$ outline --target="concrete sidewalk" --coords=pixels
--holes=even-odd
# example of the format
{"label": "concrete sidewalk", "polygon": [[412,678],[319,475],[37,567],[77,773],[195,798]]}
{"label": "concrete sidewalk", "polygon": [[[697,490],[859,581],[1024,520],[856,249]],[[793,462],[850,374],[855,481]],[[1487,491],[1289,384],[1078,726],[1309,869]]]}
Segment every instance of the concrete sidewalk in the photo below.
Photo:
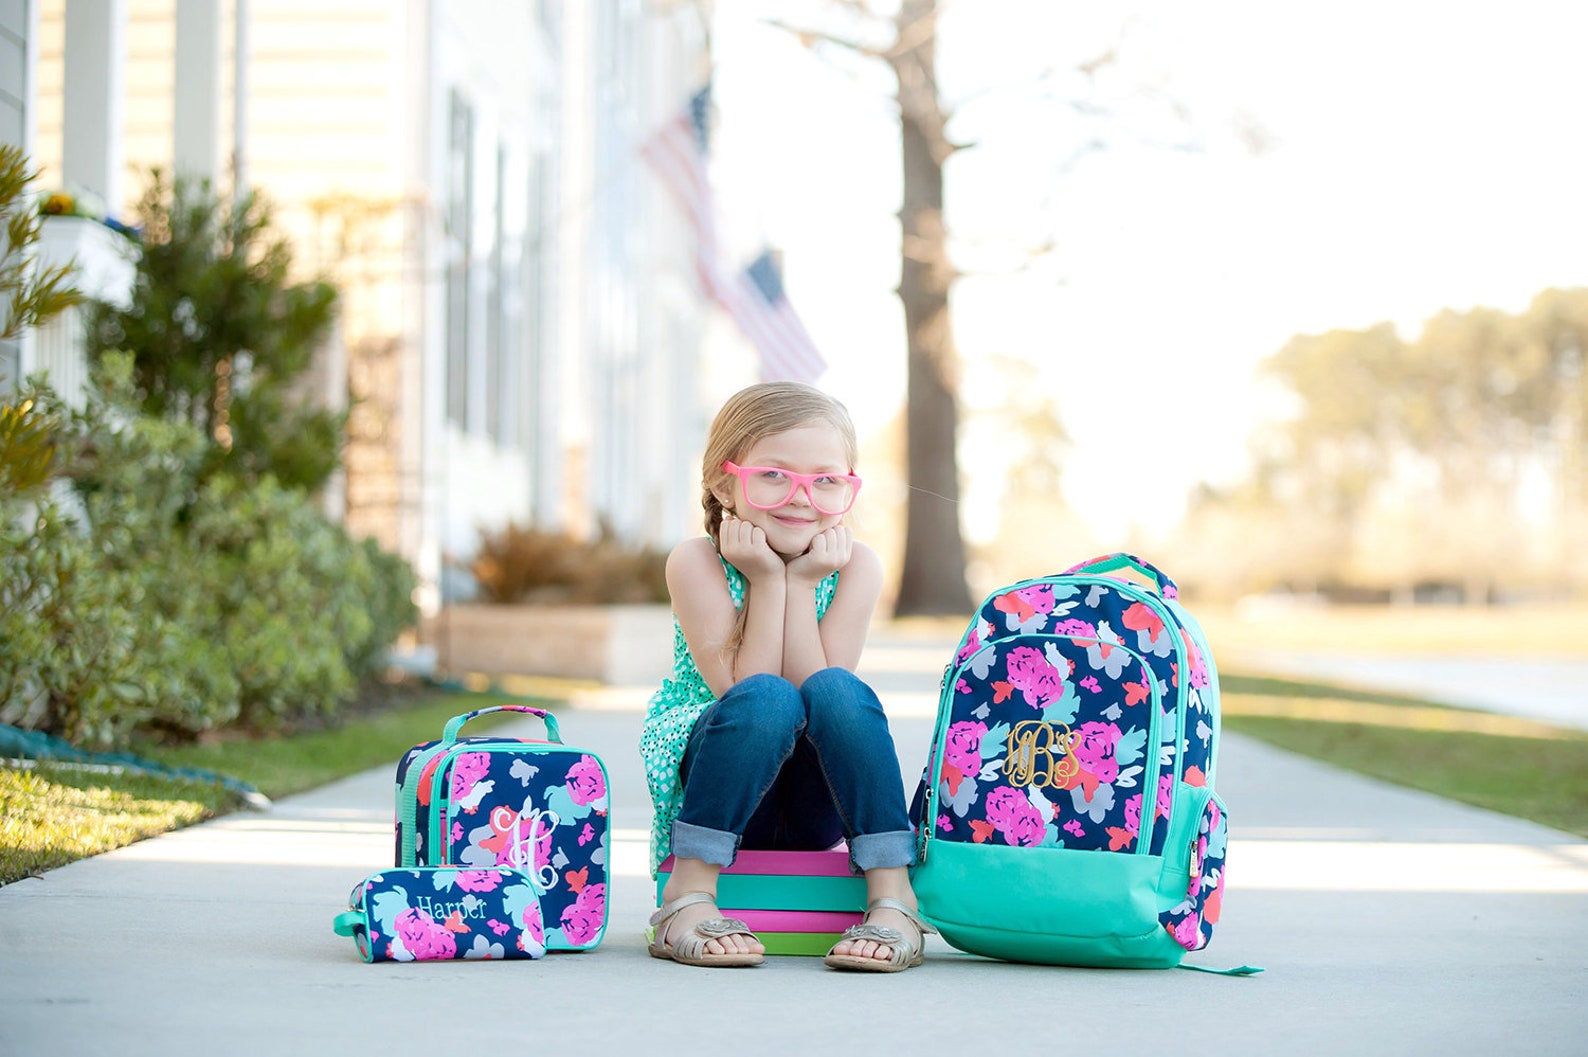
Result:
{"label": "concrete sidewalk", "polygon": [[[816,958],[775,958],[754,971],[697,970],[648,959],[641,934],[654,891],[645,869],[649,805],[636,748],[644,690],[597,693],[558,713],[566,740],[602,755],[611,775],[614,835],[609,933],[599,950],[531,962],[365,965],[330,925],[356,881],[391,862],[392,768],[381,768],[281,802],[270,813],[234,815],[0,888],[0,1055],[412,1054],[509,1051],[592,1054],[1017,1052],[1295,1054],[1583,1054],[1588,1041],[1588,842],[1516,820],[1353,776],[1230,734],[1223,743],[1218,784],[1232,814],[1231,886],[1212,946],[1190,959],[1204,965],[1265,965],[1266,974],[1240,980],[1182,971],[1099,971],[1005,964],[961,954],[932,937],[925,966],[896,976],[831,973]],[[923,762],[945,645],[881,641],[868,651],[867,675],[883,691],[910,788]]]}
{"label": "concrete sidewalk", "polygon": [[1284,651],[1253,651],[1241,657],[1241,670],[1323,679],[1339,685],[1360,685],[1434,700],[1456,706],[1529,718],[1569,728],[1588,729],[1588,660],[1552,657],[1486,657],[1419,655],[1378,656]]}

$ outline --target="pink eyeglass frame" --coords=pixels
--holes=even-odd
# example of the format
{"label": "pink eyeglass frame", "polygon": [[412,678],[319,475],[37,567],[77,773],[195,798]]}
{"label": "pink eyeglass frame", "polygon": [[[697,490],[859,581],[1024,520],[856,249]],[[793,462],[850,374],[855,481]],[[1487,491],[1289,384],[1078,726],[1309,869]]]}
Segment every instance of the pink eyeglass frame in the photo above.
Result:
{"label": "pink eyeglass frame", "polygon": [[[802,487],[813,508],[830,517],[845,513],[851,509],[863,485],[861,477],[851,474],[822,473],[804,474],[777,467],[756,466],[742,467],[729,460],[722,463],[722,469],[738,478],[741,485],[741,492],[748,504],[760,510],[778,509],[792,501]],[[778,503],[764,506],[749,499],[747,474],[770,472],[784,475],[792,482],[787,497]],[[854,488],[848,505],[842,511],[828,511],[817,502],[811,486],[819,478],[835,478],[850,482]]]}

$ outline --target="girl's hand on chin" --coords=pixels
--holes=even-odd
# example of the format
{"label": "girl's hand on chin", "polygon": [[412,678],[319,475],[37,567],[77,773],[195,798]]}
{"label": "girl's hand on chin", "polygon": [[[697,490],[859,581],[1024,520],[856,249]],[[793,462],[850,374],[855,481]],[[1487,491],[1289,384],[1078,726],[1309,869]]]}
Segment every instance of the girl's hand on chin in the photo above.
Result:
{"label": "girl's hand on chin", "polygon": [[785,577],[785,563],[770,547],[763,529],[725,513],[718,530],[719,553],[753,583],[775,577]]}
{"label": "girl's hand on chin", "polygon": [[792,560],[788,565],[788,576],[812,587],[830,574],[845,567],[849,562],[852,554],[853,536],[850,528],[841,524],[824,531],[815,536],[806,552]]}

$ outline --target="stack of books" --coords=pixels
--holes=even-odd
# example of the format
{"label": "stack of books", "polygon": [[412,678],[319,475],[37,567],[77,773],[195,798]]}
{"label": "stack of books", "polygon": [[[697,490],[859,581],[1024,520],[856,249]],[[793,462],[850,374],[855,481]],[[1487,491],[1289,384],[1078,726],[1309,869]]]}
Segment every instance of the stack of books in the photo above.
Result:
{"label": "stack of books", "polygon": [[[740,851],[732,867],[724,869],[719,878],[717,904],[725,917],[742,919],[764,944],[768,954],[824,956],[846,928],[862,921],[867,897],[864,878],[851,872],[847,847],[842,845],[825,851]],[[661,895],[672,870],[671,855],[661,864],[657,884],[657,906],[662,904]]]}

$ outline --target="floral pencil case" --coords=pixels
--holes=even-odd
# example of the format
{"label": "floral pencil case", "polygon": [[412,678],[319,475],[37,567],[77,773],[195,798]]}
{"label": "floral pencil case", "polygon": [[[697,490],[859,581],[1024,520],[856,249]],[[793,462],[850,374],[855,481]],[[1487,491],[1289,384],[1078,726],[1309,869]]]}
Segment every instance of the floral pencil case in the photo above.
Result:
{"label": "floral pencil case", "polygon": [[340,935],[353,937],[365,962],[476,959],[541,958],[545,952],[544,931],[539,898],[528,874],[506,865],[475,869],[447,866],[388,868],[369,876],[351,891],[348,910],[334,918],[334,930]]}

